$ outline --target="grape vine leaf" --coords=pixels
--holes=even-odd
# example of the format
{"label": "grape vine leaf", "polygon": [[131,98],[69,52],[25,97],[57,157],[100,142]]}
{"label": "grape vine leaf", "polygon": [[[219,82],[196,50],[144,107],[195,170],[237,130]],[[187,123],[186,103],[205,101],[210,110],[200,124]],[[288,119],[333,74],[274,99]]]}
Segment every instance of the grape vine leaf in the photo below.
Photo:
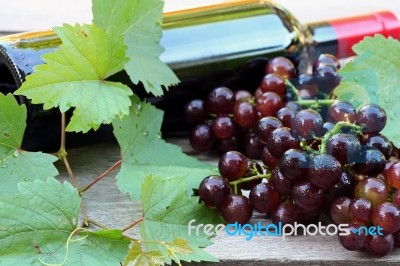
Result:
{"label": "grape vine leaf", "polygon": [[31,182],[34,180],[47,180],[47,178],[58,176],[58,171],[53,163],[59,159],[52,155],[46,154],[39,152],[35,152],[15,151],[15,153],[7,158],[2,160],[0,164],[0,196],[11,195],[15,195],[17,192],[17,184],[23,182]]}
{"label": "grape vine leaf", "polygon": [[396,147],[400,147],[400,132],[398,128],[400,116],[400,109],[397,108],[400,95],[399,85],[400,83],[400,42],[391,38],[387,39],[381,35],[377,35],[374,37],[367,37],[359,43],[353,46],[353,50],[357,55],[354,60],[346,64],[339,72],[342,77],[341,83],[333,92],[339,99],[349,101],[357,108],[365,104],[371,103],[375,103],[379,105],[386,111],[387,117],[387,123],[384,129],[381,133],[390,139]]}
{"label": "grape vine leaf", "polygon": [[[116,265],[122,261],[128,250],[129,240],[122,239],[120,230],[92,232],[76,230],[80,205],[81,200],[76,189],[66,182],[63,184],[50,177],[46,182],[38,180],[30,183],[20,183],[18,187],[20,193],[14,196],[0,197],[0,265],[43,265],[41,262],[66,265]],[[71,241],[67,241],[71,235]]]}
{"label": "grape vine leaf", "polygon": [[25,128],[26,128],[26,120],[27,114],[26,107],[23,105],[20,106],[17,102],[14,96],[11,94],[3,95],[5,94],[0,93],[0,158],[3,159],[8,156],[12,155],[16,149],[20,148]]}
{"label": "grape vine leaf", "polygon": [[92,13],[93,11],[93,23],[104,28],[106,31],[114,36],[124,36],[126,45],[128,46],[127,55],[130,59],[124,68],[134,83],[142,82],[146,91],[158,96],[163,94],[162,86],[167,87],[176,84],[180,82],[171,69],[158,58],[163,51],[163,49],[159,43],[162,35],[161,23],[162,19],[164,1],[160,0],[140,0],[136,1],[116,0],[93,0]]}
{"label": "grape vine leaf", "polygon": [[194,251],[190,246],[187,240],[180,238],[176,238],[172,243],[168,244],[167,245],[167,256],[169,257],[173,257],[175,253],[176,254],[181,254],[185,255],[193,253]]}
{"label": "grape vine leaf", "polygon": [[4,95],[0,92],[0,195],[14,195],[17,191],[17,184],[20,182],[28,182],[34,180],[45,180],[50,177],[54,177],[59,174],[53,163],[57,160],[57,157],[39,152],[34,153],[22,151],[20,149],[25,128],[26,128],[26,106],[18,104],[15,98],[12,94]]}
{"label": "grape vine leaf", "polygon": [[140,265],[140,266],[144,265],[149,266],[160,266],[164,265],[164,259],[161,253],[157,251],[143,252],[143,251],[140,245],[137,241],[135,241],[129,251],[123,263],[123,266],[136,266]]}
{"label": "grape vine leaf", "polygon": [[164,113],[146,102],[140,104],[131,106],[129,114],[121,119],[117,119],[113,121],[114,133],[121,148],[122,160],[122,164],[121,169],[117,176],[117,184],[120,190],[125,193],[129,193],[133,199],[140,199],[141,191],[141,186],[145,177],[150,174],[161,179],[169,179],[178,176],[189,176],[188,189],[198,186],[202,179],[209,175],[214,173],[214,167],[184,154],[180,147],[165,142],[161,137],[160,129]]}
{"label": "grape vine leaf", "polygon": [[155,241],[160,241],[172,243],[176,246],[170,249],[162,245],[144,242],[147,250],[161,252],[167,263],[171,263],[171,259],[178,263],[180,259],[188,262],[195,261],[210,261],[217,262],[216,258],[201,249],[213,243],[209,240],[210,236],[205,235],[201,229],[197,236],[194,229],[189,235],[188,225],[191,220],[196,219],[195,224],[216,224],[221,223],[220,218],[216,211],[208,208],[203,204],[199,204],[199,197],[192,197],[187,195],[184,183],[188,181],[188,177],[179,177],[168,180],[161,180],[153,176],[148,176],[144,181],[142,188],[142,197],[144,216],[144,221],[141,227],[141,235],[144,240]]}
{"label": "grape vine leaf", "polygon": [[106,78],[122,70],[128,60],[125,56],[126,47],[123,43],[123,38],[115,36],[111,37],[101,28],[94,25],[78,25],[72,26],[64,23],[63,27],[53,28],[62,41],[60,49],[42,56],[45,63],[34,68],[34,73],[28,76],[25,81],[15,94],[23,95],[32,100],[34,104],[44,104],[44,109],[58,107],[61,112],[65,112],[71,108],[75,108],[71,119],[67,127],[67,131],[86,132],[92,129],[97,130],[102,123],[111,123],[115,116],[127,115],[131,104],[129,96],[134,94],[128,86],[115,82],[105,81]]}

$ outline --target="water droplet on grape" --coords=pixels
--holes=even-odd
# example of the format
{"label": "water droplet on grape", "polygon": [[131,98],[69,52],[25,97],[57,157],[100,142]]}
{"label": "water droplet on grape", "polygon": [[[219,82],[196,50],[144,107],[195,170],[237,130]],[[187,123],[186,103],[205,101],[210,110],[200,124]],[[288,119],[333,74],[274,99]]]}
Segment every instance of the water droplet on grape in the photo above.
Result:
{"label": "water droplet on grape", "polygon": [[5,164],[0,167],[4,168],[7,168],[8,166],[8,164]]}
{"label": "water droplet on grape", "polygon": [[25,179],[23,180],[27,182],[31,180],[29,178],[25,178]]}
{"label": "water droplet on grape", "polygon": [[148,136],[149,133],[148,130],[145,130],[143,133],[144,136]]}
{"label": "water droplet on grape", "polygon": [[156,137],[157,139],[161,139],[162,138],[161,133],[157,133]]}

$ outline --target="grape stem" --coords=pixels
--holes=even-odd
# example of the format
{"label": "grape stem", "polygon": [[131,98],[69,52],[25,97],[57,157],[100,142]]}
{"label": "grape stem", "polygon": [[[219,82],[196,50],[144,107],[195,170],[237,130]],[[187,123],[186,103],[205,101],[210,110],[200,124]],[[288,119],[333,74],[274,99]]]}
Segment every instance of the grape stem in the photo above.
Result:
{"label": "grape stem", "polygon": [[[67,157],[66,146],[66,116],[65,112],[61,112],[61,140],[60,149],[57,154],[58,154],[59,159],[63,161],[69,176],[72,182],[73,186],[77,189],[78,189],[78,183],[76,178],[72,170],[72,168],[69,162]],[[87,226],[86,222],[89,218],[85,207],[83,203],[83,201],[80,206],[82,212],[83,218],[83,223],[86,227]]]}
{"label": "grape stem", "polygon": [[93,220],[89,218],[86,218],[86,220],[83,224],[87,225],[91,224],[95,226],[104,230],[111,230],[111,229],[101,224],[96,221]]}
{"label": "grape stem", "polygon": [[80,194],[82,194],[92,187],[95,184],[99,181],[103,179],[103,178],[107,176],[122,164],[122,160],[120,159],[113,165],[103,173],[94,180],[91,183],[80,189],[79,190]]}
{"label": "grape stem", "polygon": [[124,232],[134,227],[144,221],[144,217],[141,217],[141,218],[135,221],[122,229],[121,231]]}
{"label": "grape stem", "polygon": [[332,138],[335,134],[339,133],[341,128],[345,127],[345,126],[350,128],[355,131],[356,134],[361,134],[361,128],[357,125],[347,122],[339,121],[341,122],[337,122],[333,128],[324,135],[321,142],[320,151],[321,154],[325,154],[326,152],[326,145],[330,138]]}
{"label": "grape stem", "polygon": [[311,153],[318,153],[318,151],[314,150],[311,146],[315,143],[310,144],[312,145],[306,145],[308,144],[304,141],[301,141],[300,144],[300,146],[302,149]]}
{"label": "grape stem", "polygon": [[288,88],[295,94],[298,100],[301,99],[300,94],[297,88],[287,79],[285,79],[285,84],[287,87]]}
{"label": "grape stem", "polygon": [[320,100],[322,99],[308,100],[298,99],[298,100],[294,102],[302,106],[307,106],[318,105],[316,106],[325,105],[330,105],[336,101],[333,99],[328,99]]}
{"label": "grape stem", "polygon": [[285,84],[287,87],[289,89],[296,95],[297,101],[293,101],[296,103],[302,106],[313,106],[328,105],[332,104],[335,100],[334,99],[330,99],[320,100],[322,99],[305,100],[301,99],[299,91],[287,78],[285,81]]}
{"label": "grape stem", "polygon": [[271,173],[267,173],[269,174],[258,174],[250,177],[242,178],[238,180],[230,182],[230,185],[236,187],[240,184],[243,183],[248,182],[259,179],[266,178],[268,178],[267,179],[271,177]]}

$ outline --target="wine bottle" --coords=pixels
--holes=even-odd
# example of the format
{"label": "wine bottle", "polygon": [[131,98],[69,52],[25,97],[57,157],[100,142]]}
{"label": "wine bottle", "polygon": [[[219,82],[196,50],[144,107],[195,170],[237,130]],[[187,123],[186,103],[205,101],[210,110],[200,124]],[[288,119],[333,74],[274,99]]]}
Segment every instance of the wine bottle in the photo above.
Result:
{"label": "wine bottle", "polygon": [[[227,86],[234,90],[239,88],[243,89],[254,90],[263,75],[268,58],[285,55],[295,63],[299,72],[305,72],[315,57],[322,53],[330,53],[342,58],[353,55],[351,47],[366,36],[372,36],[377,33],[395,38],[400,40],[400,23],[391,12],[382,12],[303,25],[283,7],[268,1],[237,1],[232,2],[167,13],[164,15],[162,45],[166,49],[160,58],[173,69],[182,82],[167,92],[163,97],[153,97],[145,93],[141,86],[132,84],[125,72],[118,73],[110,78],[124,83],[134,88],[135,92],[166,111],[164,129],[169,133],[182,127],[182,108],[191,99],[204,96],[213,88],[219,86]],[[60,45],[60,41],[53,31],[42,31],[11,35],[0,38],[0,92],[6,93],[15,91],[32,71],[34,66],[42,63],[41,56],[54,50]],[[43,110],[40,105],[34,105],[22,97],[18,100],[28,106],[28,129],[25,137],[27,145],[34,143],[33,148],[51,145],[52,140],[46,139],[46,143],[38,142],[42,135],[38,129],[58,127],[53,118],[59,117],[57,110]],[[58,143],[58,135],[53,142]]]}

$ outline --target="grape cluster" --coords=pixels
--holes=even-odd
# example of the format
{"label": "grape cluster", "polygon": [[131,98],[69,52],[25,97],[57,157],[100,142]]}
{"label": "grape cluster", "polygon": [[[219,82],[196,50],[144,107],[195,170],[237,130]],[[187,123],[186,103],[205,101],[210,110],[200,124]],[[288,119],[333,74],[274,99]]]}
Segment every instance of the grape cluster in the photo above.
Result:
{"label": "grape cluster", "polygon": [[[201,183],[198,190],[199,197],[205,204],[211,207],[217,207],[220,211],[224,219],[229,223],[237,222],[243,224],[248,222],[251,218],[253,213],[253,209],[266,212],[271,211],[277,207],[280,202],[280,195],[272,189],[270,185],[262,182],[263,178],[268,177],[264,172],[263,167],[255,161],[247,158],[239,152],[235,151],[231,151],[222,155],[219,160],[218,167],[220,175],[214,175],[206,177]],[[248,198],[238,193],[240,189],[245,190],[251,190],[252,192]],[[264,198],[268,198],[266,203]]]}
{"label": "grape cluster", "polygon": [[[304,74],[297,76],[295,65],[288,59],[284,57],[276,57],[266,63],[265,70],[265,75],[260,82],[258,88],[253,92],[246,90],[238,90],[234,92],[230,89],[225,87],[220,87],[213,89],[205,100],[197,99],[190,101],[185,107],[184,113],[187,122],[194,127],[191,132],[190,137],[191,146],[197,151],[206,151],[216,148],[222,153],[233,150],[240,151],[248,157],[254,159],[259,159],[265,144],[257,133],[260,120],[266,117],[277,117],[285,127],[291,127],[291,119],[301,108],[300,103],[304,105],[315,105],[314,99],[326,98],[332,89],[337,86],[340,79],[336,71],[340,68],[337,58],[323,53],[319,58],[314,67],[314,75]],[[295,97],[303,101],[294,102]],[[298,88],[293,91],[294,85]]]}
{"label": "grape cluster", "polygon": [[[337,224],[349,224],[349,235],[339,237],[340,243],[348,250],[364,250],[375,256],[387,255],[395,246],[400,248],[400,162],[397,148],[393,146],[390,140],[380,134],[386,123],[386,112],[377,104],[366,104],[357,110],[348,102],[337,100],[315,100],[321,92],[327,96],[339,80],[336,72],[339,68],[336,58],[323,54],[314,67],[314,75],[302,75],[292,92],[298,97],[297,102],[288,101],[288,80],[295,75],[294,68],[288,66],[281,58],[272,60],[267,66],[267,74],[254,96],[242,91],[233,93],[226,88],[218,88],[211,92],[206,102],[199,102],[202,121],[192,133],[191,140],[193,147],[202,150],[213,148],[217,138],[221,139],[220,145],[230,149],[221,156],[218,164],[220,175],[210,176],[202,181],[198,190],[201,201],[209,206],[218,208],[227,223],[247,223],[251,218],[254,211],[267,214],[275,224],[316,223],[323,212],[329,212],[332,221]],[[259,143],[260,155],[263,166],[252,160],[254,153],[246,153],[247,157],[238,151],[240,146],[232,139],[241,137],[238,132],[249,135]],[[312,94],[313,99],[303,99],[306,90],[310,93],[314,89],[310,80],[316,80],[318,94]],[[216,115],[211,123],[205,122],[210,112]],[[380,227],[380,234],[370,234],[367,230],[376,231]],[[245,190],[249,191],[249,197],[242,195]],[[193,107],[194,100],[186,108]],[[321,104],[326,104],[325,109],[321,108]],[[185,112],[189,116],[195,112]],[[228,112],[234,109],[233,116]],[[247,114],[246,118],[240,114]]]}

